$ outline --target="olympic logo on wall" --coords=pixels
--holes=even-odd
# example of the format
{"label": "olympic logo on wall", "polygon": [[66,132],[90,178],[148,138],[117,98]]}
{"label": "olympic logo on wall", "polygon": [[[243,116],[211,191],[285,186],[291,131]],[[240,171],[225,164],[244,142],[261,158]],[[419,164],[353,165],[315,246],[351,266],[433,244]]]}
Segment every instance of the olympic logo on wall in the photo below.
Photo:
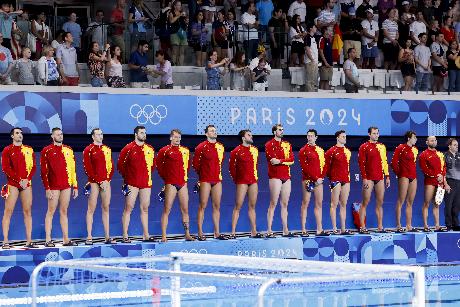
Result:
{"label": "olympic logo on wall", "polygon": [[138,121],[136,122],[141,125],[145,124],[149,122],[153,125],[157,125],[161,123],[161,121],[167,117],[168,113],[166,106],[162,104],[155,107],[154,105],[147,104],[142,107],[138,104],[133,104],[130,108],[130,116]]}

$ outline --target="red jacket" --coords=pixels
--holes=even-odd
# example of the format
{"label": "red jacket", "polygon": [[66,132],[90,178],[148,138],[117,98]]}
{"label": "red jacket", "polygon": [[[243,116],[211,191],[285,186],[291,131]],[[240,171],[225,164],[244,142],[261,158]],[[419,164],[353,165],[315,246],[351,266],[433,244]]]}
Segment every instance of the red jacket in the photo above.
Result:
{"label": "red jacket", "polygon": [[258,173],[257,169],[258,159],[258,150],[254,145],[246,146],[240,145],[230,152],[229,168],[230,174],[235,184],[250,184],[257,183],[258,179]]}
{"label": "red jacket", "polygon": [[63,190],[72,187],[75,189],[78,188],[76,173],[76,167],[74,153],[71,147],[64,145],[59,146],[52,144],[43,149],[41,153],[40,166],[41,164],[41,175],[45,190]]}
{"label": "red jacket", "polygon": [[391,161],[391,165],[394,172],[398,178],[402,178],[402,177],[410,179],[414,179],[417,177],[416,170],[416,162],[418,153],[418,149],[414,146],[410,146],[406,144],[400,144],[395,150]]}
{"label": "red jacket", "polygon": [[198,145],[195,149],[193,161],[193,167],[198,175],[199,178],[199,182],[217,183],[222,181],[222,174],[221,170],[222,166],[222,162],[224,157],[224,147],[220,142],[212,143],[206,140]]}
{"label": "red jacket", "polygon": [[[290,179],[290,167],[294,162],[294,157],[291,144],[289,142],[281,140],[282,141],[276,141],[274,138],[265,144],[265,152],[268,163],[268,173],[269,179],[274,178],[284,180]],[[270,160],[273,158],[280,159],[281,163],[277,165],[271,165]]]}
{"label": "red jacket", "polygon": [[316,182],[320,178],[324,178],[325,176],[324,169],[325,171],[325,161],[324,150],[320,147],[316,145],[312,146],[307,144],[299,150],[299,161],[301,166],[302,172],[302,181],[308,180],[309,181]]}
{"label": "red jacket", "polygon": [[7,183],[10,185],[21,189],[19,182],[23,179],[29,180],[28,186],[31,186],[31,180],[34,175],[36,170],[35,157],[33,149],[29,146],[25,145],[17,146],[12,144],[6,147],[5,147],[2,153],[2,169],[5,174],[7,178]]}
{"label": "red jacket", "polygon": [[184,185],[188,180],[188,173],[190,166],[189,160],[190,158],[190,152],[187,147],[181,146],[167,145],[159,150],[158,154],[156,158],[156,165],[159,175],[163,179],[165,184],[171,184]]}
{"label": "red jacket", "polygon": [[151,145],[145,144],[139,146],[133,141],[125,146],[120,153],[118,161],[118,170],[124,180],[124,183],[140,189],[147,188],[151,188],[152,184],[152,173],[155,167],[155,153],[154,149]]}
{"label": "red jacket", "polygon": [[85,172],[88,177],[88,181],[92,183],[96,183],[100,184],[104,180],[111,181],[114,171],[111,148],[105,145],[96,145],[93,143],[86,147],[83,152],[83,164]]}
{"label": "red jacket", "polygon": [[446,173],[446,166],[444,156],[440,151],[427,149],[420,154],[419,158],[419,162],[421,169],[424,174],[424,185],[431,185],[438,186],[437,176],[440,174],[445,177]]}
{"label": "red jacket", "polygon": [[384,176],[389,176],[388,164],[387,160],[386,151],[386,146],[379,142],[373,143],[369,141],[360,146],[358,154],[358,161],[362,179],[375,180],[380,180],[384,179]]}
{"label": "red jacket", "polygon": [[350,182],[350,169],[349,171],[350,164],[351,152],[348,148],[344,147],[339,147],[335,145],[330,148],[325,154],[325,172],[331,182],[335,182],[348,183]]}

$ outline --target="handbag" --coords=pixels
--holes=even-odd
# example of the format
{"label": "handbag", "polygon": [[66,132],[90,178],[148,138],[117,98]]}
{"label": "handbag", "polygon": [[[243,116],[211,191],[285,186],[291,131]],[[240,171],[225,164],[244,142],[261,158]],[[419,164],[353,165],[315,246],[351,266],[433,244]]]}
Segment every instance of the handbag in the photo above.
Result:
{"label": "handbag", "polygon": [[29,33],[28,32],[27,39],[27,47],[30,48],[31,52],[34,53],[36,52],[36,38],[33,34]]}

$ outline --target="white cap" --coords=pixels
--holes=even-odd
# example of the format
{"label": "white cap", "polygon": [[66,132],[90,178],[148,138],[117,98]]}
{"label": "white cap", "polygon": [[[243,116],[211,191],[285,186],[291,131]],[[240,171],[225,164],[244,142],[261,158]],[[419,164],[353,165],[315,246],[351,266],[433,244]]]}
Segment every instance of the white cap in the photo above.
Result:
{"label": "white cap", "polygon": [[402,4],[402,6],[406,5],[410,5],[410,2],[408,1],[403,1]]}
{"label": "white cap", "polygon": [[372,9],[370,8],[365,11],[368,12],[374,15],[374,13]]}

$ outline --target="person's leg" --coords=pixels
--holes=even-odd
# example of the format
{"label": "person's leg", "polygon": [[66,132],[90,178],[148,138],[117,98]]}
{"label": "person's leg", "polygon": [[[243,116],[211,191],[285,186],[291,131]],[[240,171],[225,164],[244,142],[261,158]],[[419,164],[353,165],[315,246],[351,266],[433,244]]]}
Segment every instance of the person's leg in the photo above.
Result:
{"label": "person's leg", "polygon": [[101,190],[100,195],[101,195],[102,215],[102,220],[104,229],[105,239],[109,240],[110,236],[109,227],[110,227],[109,220],[109,212],[111,197],[111,187],[110,182],[109,182],[105,190]]}
{"label": "person's leg", "polygon": [[32,187],[28,187],[20,192],[19,191],[19,196],[21,201],[23,212],[26,235],[27,244],[33,243],[32,242],[32,235],[31,237],[32,229],[32,216],[31,212],[33,195],[32,192]]}
{"label": "person's leg", "polygon": [[455,92],[460,92],[460,70],[457,70],[456,73],[456,79]]}
{"label": "person's leg", "polygon": [[425,230],[426,229],[429,227],[428,224],[428,208],[435,194],[435,186],[429,185],[425,185],[424,198],[424,200],[422,208],[422,216]]}
{"label": "person's leg", "polygon": [[457,228],[455,230],[457,230],[458,225],[459,227],[459,217],[458,217],[460,210],[460,184],[459,186],[460,181],[459,180],[455,180],[455,182],[453,190],[454,196],[455,194],[452,210],[452,226]]}
{"label": "person's leg", "polygon": [[300,217],[301,215],[301,229],[302,233],[307,233],[306,224],[308,208],[310,202],[311,196],[311,192],[306,191],[306,182],[302,181],[301,185],[302,193],[301,212]]}
{"label": "person's leg", "polygon": [[456,78],[456,71],[454,70],[449,70],[448,73],[449,82],[449,86],[448,88],[450,92],[453,92],[455,90]]}
{"label": "person's leg", "polygon": [[130,193],[125,197],[125,201],[124,208],[122,216],[122,235],[124,239],[128,239],[128,230],[130,222],[130,217],[136,201],[137,197],[139,193],[139,189],[131,186],[128,186]]}
{"label": "person's leg", "polygon": [[445,193],[445,200],[444,198],[445,204],[444,211],[445,219],[445,223],[446,227],[450,228],[453,226],[452,217],[453,205],[455,201],[455,194],[454,192],[455,184],[453,179],[447,179],[447,183],[451,188],[451,192],[449,193]]}
{"label": "person's leg", "polygon": [[94,214],[97,204],[97,200],[99,195],[99,191],[100,187],[97,183],[90,183],[91,187],[90,196],[89,194],[88,201],[88,205],[86,217],[87,231],[87,238],[88,240],[92,240],[92,232],[93,218]]}
{"label": "person's leg", "polygon": [[341,192],[342,188],[340,184],[337,184],[331,191],[330,211],[330,213],[332,228],[333,232],[336,232],[337,228],[336,215],[337,207],[339,203],[339,199]]}
{"label": "person's leg", "polygon": [[149,224],[148,217],[149,212],[148,212],[150,204],[151,190],[151,188],[144,188],[139,190],[140,213],[140,214],[143,231],[143,238],[144,240],[148,240],[150,236],[149,234],[149,230],[148,225]]}
{"label": "person's leg", "polygon": [[360,218],[360,225],[362,228],[366,228],[366,222],[365,224],[366,218],[366,210],[371,198],[371,196],[374,186],[374,182],[371,180],[367,180],[367,185],[363,184],[362,193],[362,201],[359,212]]}
{"label": "person's leg", "polygon": [[437,230],[440,228],[440,224],[439,211],[440,204],[436,204],[436,203],[434,200],[435,194],[436,196],[437,188],[438,188],[437,186],[434,192],[432,200],[433,206],[432,210],[435,223],[435,229]]}
{"label": "person's leg", "polygon": [[244,184],[237,184],[236,186],[236,190],[235,203],[232,215],[232,230],[231,235],[235,235],[236,231],[236,227],[239,217],[240,211],[243,205],[246,194],[248,190],[248,185]]}
{"label": "person's leg", "polygon": [[259,184],[256,183],[249,185],[247,192],[248,196],[248,216],[250,221],[251,227],[251,235],[253,236],[257,234],[256,219],[256,212],[255,207],[257,202],[258,190],[258,185]]}
{"label": "person's leg", "polygon": [[10,223],[13,211],[15,207],[19,194],[19,190],[15,187],[8,185],[9,193],[8,197],[5,201],[5,205],[4,212],[2,220],[3,242],[7,243],[9,242],[8,238]]}
{"label": "person's leg", "polygon": [[172,60],[174,65],[178,66],[179,64],[179,55],[180,49],[178,45],[174,44],[173,43],[171,48],[172,50]]}
{"label": "person's leg", "polygon": [[167,242],[166,232],[167,228],[169,215],[175,198],[177,193],[177,191],[176,187],[170,184],[166,184],[168,185],[165,185],[165,196],[163,212],[161,218],[162,242]]}
{"label": "person's leg", "polygon": [[269,207],[267,211],[267,233],[270,234],[272,233],[272,226],[275,208],[276,208],[280,194],[282,185],[282,183],[280,179],[269,179],[270,200]]}
{"label": "person's leg", "polygon": [[402,178],[398,178],[398,197],[396,203],[395,210],[396,216],[395,214],[396,220],[396,225],[397,229],[398,229],[402,228],[401,223],[401,214],[402,206],[406,199],[408,191],[409,183],[409,179],[404,177],[400,177]]}
{"label": "person's leg", "polygon": [[188,207],[189,198],[188,193],[188,188],[186,183],[177,193],[181,212],[182,214],[182,221],[185,233],[185,239],[190,241],[195,239],[190,235],[190,225]]}
{"label": "person's leg", "polygon": [[406,216],[406,230],[411,230],[412,228],[412,210],[415,197],[417,188],[417,179],[415,179],[409,183],[407,196],[406,201],[406,208],[405,212]]}
{"label": "person's leg", "polygon": [[59,203],[59,199],[60,191],[54,190],[53,190],[49,192],[52,194],[52,198],[47,201],[48,205],[47,212],[45,218],[45,232],[46,242],[51,242],[52,220],[58,204]]}
{"label": "person's leg", "polygon": [[63,237],[63,243],[65,244],[69,242],[68,229],[68,207],[70,202],[71,192],[71,188],[70,188],[60,191],[59,198],[59,205],[60,221]]}
{"label": "person's leg", "polygon": [[317,234],[319,234],[323,232],[322,221],[322,212],[323,192],[323,184],[322,184],[315,186],[315,187],[313,191],[315,198],[315,202],[314,213],[317,226],[317,231],[316,229]]}
{"label": "person's leg", "polygon": [[375,194],[376,206],[375,211],[378,223],[378,230],[383,230],[383,206],[385,187],[384,180],[381,180],[374,186],[375,190]]}
{"label": "person's leg", "polygon": [[214,236],[215,238],[219,237],[220,233],[220,208],[222,192],[222,183],[220,182],[214,185],[211,189],[211,198],[213,211],[212,212],[212,216],[214,227]]}
{"label": "person's leg", "polygon": [[349,195],[350,191],[350,183],[346,183],[342,185],[340,195],[340,216],[341,228],[341,232],[345,232],[346,230],[346,209]]}
{"label": "person's leg", "polygon": [[199,196],[199,203],[197,215],[198,233],[198,237],[202,237],[204,235],[202,227],[203,227],[204,215],[205,209],[206,209],[209,198],[211,191],[211,183],[202,182],[200,183]]}
{"label": "person's leg", "polygon": [[180,46],[179,44],[179,66],[184,66],[185,50],[185,46],[181,44]]}
{"label": "person's leg", "polygon": [[289,178],[289,180],[282,184],[281,189],[280,197],[281,213],[281,217],[283,228],[283,234],[285,235],[289,233],[288,226],[288,206],[291,190],[291,180]]}

